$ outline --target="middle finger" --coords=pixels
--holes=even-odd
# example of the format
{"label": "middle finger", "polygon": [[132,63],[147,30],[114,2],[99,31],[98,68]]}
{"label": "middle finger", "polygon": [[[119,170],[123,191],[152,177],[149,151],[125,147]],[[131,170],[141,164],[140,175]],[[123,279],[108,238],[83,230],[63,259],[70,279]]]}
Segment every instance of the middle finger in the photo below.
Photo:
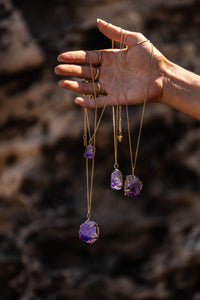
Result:
{"label": "middle finger", "polygon": [[[73,91],[77,93],[88,95],[94,95],[98,96],[99,94],[102,95],[107,95],[107,93],[106,92],[98,82],[81,82],[69,80],[60,80],[58,84],[60,87]],[[100,91],[99,89],[100,87]]]}
{"label": "middle finger", "polygon": [[98,71],[96,67],[89,66],[85,65],[81,66],[82,65],[63,64],[59,65],[57,65],[54,70],[56,74],[60,75],[77,77],[78,78],[83,78],[87,80],[91,80],[95,78],[96,75],[98,75]]}

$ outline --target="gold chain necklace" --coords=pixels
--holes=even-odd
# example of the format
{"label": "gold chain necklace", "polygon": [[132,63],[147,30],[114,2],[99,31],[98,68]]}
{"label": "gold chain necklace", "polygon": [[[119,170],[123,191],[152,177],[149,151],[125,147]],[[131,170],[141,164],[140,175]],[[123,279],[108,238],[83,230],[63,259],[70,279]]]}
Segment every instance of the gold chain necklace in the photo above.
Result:
{"label": "gold chain necklace", "polygon": [[[95,147],[96,141],[96,134],[105,110],[107,101],[106,99],[98,121],[97,123],[97,97],[94,82],[94,78],[91,60],[90,61],[90,67],[92,80],[95,105],[94,122],[94,130],[92,136],[91,133],[88,112],[87,108],[84,108],[84,131],[83,140],[85,148],[84,156],[86,165],[86,178],[87,200],[87,220],[80,225],[79,238],[87,243],[92,244],[99,238],[99,227],[97,223],[91,220],[92,193],[93,191],[94,167],[94,161],[96,149]],[[138,136],[134,160],[133,159],[133,155],[131,139],[128,105],[127,92],[127,83],[126,72],[124,75],[125,98],[126,106],[126,114],[128,131],[128,135],[130,155],[132,174],[126,176],[124,187],[125,196],[134,198],[140,194],[142,187],[142,182],[135,175],[135,170],[138,154],[145,109],[149,87],[153,56],[153,45],[151,44],[152,47],[151,56],[148,72],[148,79],[146,88]],[[118,168],[118,142],[121,142],[122,138],[122,129],[121,106],[119,106],[119,88],[121,60],[121,56],[123,43],[123,30],[121,36],[120,48],[121,52],[120,53],[119,68],[117,65],[111,85],[111,92],[116,77],[118,81],[117,104],[116,114],[115,111],[115,106],[112,107],[113,121],[114,149],[115,160],[113,173],[111,174],[111,187],[115,189],[122,189],[123,181],[121,172]],[[91,162],[90,181],[89,179],[89,159]],[[126,71],[126,56],[128,48],[125,54],[124,65]],[[145,42],[149,40],[144,40],[135,44],[137,45]],[[114,48],[114,42],[112,42],[112,48]],[[117,69],[119,75],[117,77]],[[112,176],[115,171],[115,176]],[[112,180],[114,186],[112,187]],[[117,134],[117,130],[118,128],[118,136]],[[117,128],[116,123],[119,127]]]}
{"label": "gold chain necklace", "polygon": [[[144,115],[146,104],[149,87],[151,71],[153,58],[153,45],[151,42],[151,51],[150,62],[148,70],[148,77],[147,84],[145,92],[143,105],[141,118],[138,136],[135,153],[134,160],[133,159],[133,155],[131,137],[130,127],[129,114],[128,108],[127,89],[127,83],[126,72],[124,77],[125,93],[126,113],[128,132],[129,145],[130,157],[132,174],[126,176],[126,178],[124,186],[124,192],[125,196],[133,198],[137,197],[141,192],[143,185],[139,178],[135,175],[135,171],[138,154],[142,128],[143,125]],[[148,41],[149,40],[144,40],[138,43],[135,45],[139,45],[143,43]],[[126,70],[126,54],[125,56],[124,66]]]}
{"label": "gold chain necklace", "polygon": [[[121,116],[121,108],[119,111],[119,90],[121,65],[122,51],[121,52],[120,50],[119,60],[118,70],[117,85],[117,101],[116,114],[115,111],[115,106],[112,106],[112,110],[113,128],[114,148],[114,159],[115,157],[114,169],[112,173],[111,174],[111,182],[110,184],[112,189],[116,190],[120,190],[123,186],[123,180],[122,173],[119,169],[118,158],[118,142],[122,142],[122,135]],[[122,50],[123,45],[122,41],[123,35],[121,35],[120,48]],[[114,40],[112,40],[112,49],[114,49]],[[118,134],[117,136],[117,132],[118,130]],[[118,124],[118,129],[117,127]]]}
{"label": "gold chain necklace", "polygon": [[[93,135],[91,135],[89,118],[88,113],[88,109],[84,107],[84,129],[83,142],[85,149],[84,155],[86,166],[86,184],[87,194],[86,192],[87,198],[87,220],[80,225],[79,234],[80,239],[87,243],[92,244],[98,239],[99,235],[99,227],[96,222],[91,220],[92,196],[93,189],[94,169],[94,162],[96,149],[95,145],[96,141],[96,134],[103,116],[106,106],[107,101],[105,101],[104,105],[97,123],[97,99],[96,92],[94,84],[94,77],[93,73],[91,59],[90,61],[90,67],[93,86],[93,91],[94,97],[91,99],[94,99],[95,103],[94,128]],[[90,183],[89,180],[89,160],[91,161]],[[111,85],[111,90],[113,85],[115,77],[114,75]]]}

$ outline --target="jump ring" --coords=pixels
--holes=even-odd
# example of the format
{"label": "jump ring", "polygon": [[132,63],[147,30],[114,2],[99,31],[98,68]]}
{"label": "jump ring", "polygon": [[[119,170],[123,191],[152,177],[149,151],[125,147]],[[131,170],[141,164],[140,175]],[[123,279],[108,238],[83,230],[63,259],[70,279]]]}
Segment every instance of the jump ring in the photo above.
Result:
{"label": "jump ring", "polygon": [[94,78],[94,81],[97,81],[99,77],[99,72],[100,74],[99,69],[98,67],[96,68],[97,72]]}
{"label": "jump ring", "polygon": [[118,162],[117,164],[114,164],[114,169],[117,169],[118,171],[119,166]]}

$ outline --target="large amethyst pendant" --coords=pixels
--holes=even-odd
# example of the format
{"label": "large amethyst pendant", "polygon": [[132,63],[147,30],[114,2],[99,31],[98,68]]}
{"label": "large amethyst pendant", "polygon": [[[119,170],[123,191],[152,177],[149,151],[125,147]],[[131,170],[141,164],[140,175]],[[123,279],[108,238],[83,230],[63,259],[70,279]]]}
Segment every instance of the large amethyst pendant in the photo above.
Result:
{"label": "large amethyst pendant", "polygon": [[124,186],[124,192],[125,196],[133,198],[137,197],[141,192],[143,185],[139,178],[135,176],[131,175],[127,175],[126,178]]}
{"label": "large amethyst pendant", "polygon": [[79,236],[79,238],[83,241],[87,243],[92,244],[98,239],[99,235],[99,227],[95,222],[90,220],[86,220],[85,222],[80,225]]}
{"label": "large amethyst pendant", "polygon": [[93,145],[88,145],[85,150],[84,154],[84,158],[90,159],[94,158],[95,154],[95,149]]}
{"label": "large amethyst pendant", "polygon": [[121,171],[117,169],[116,169],[112,172],[111,177],[111,188],[116,190],[120,190],[122,188],[123,184],[123,179]]}

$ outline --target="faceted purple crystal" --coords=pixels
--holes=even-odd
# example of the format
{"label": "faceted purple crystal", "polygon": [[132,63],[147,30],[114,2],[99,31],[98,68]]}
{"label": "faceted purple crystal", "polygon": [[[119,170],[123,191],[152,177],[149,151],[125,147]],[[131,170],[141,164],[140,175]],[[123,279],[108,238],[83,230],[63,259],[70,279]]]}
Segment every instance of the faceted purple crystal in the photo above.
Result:
{"label": "faceted purple crystal", "polygon": [[124,190],[125,196],[133,198],[137,197],[141,192],[143,185],[139,178],[135,176],[131,175],[127,175],[126,178],[124,186]]}
{"label": "faceted purple crystal", "polygon": [[90,145],[88,145],[85,150],[84,154],[84,158],[92,159],[93,158],[95,154],[95,150],[94,146]]}
{"label": "faceted purple crystal", "polygon": [[112,172],[111,177],[111,188],[116,190],[120,190],[122,188],[123,184],[123,179],[121,171],[117,169],[116,169]]}
{"label": "faceted purple crystal", "polygon": [[83,241],[87,243],[92,244],[98,239],[99,235],[99,228],[97,224],[93,221],[87,220],[85,222],[80,225],[79,236],[79,238]]}

